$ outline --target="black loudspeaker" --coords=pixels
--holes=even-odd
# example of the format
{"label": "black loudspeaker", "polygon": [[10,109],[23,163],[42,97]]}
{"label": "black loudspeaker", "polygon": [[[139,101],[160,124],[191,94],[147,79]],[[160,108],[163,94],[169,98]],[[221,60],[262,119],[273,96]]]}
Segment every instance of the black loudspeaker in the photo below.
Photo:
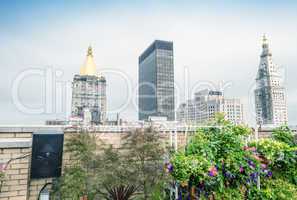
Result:
{"label": "black loudspeaker", "polygon": [[34,179],[44,178],[59,177],[61,176],[62,159],[63,153],[63,148],[64,134],[59,132],[48,133],[44,133],[40,132],[41,133],[34,133],[33,136],[32,152],[31,169],[31,178]]}

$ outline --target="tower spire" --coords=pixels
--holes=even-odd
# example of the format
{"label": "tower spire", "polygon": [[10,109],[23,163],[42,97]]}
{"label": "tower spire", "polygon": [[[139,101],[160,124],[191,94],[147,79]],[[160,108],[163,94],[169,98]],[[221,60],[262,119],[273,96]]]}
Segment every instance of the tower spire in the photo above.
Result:
{"label": "tower spire", "polygon": [[92,56],[93,58],[93,53],[91,45],[89,45],[87,53],[87,56]]}
{"label": "tower spire", "polygon": [[262,52],[256,80],[255,101],[257,117],[257,125],[274,125],[278,126],[284,124],[286,124],[288,120],[286,99],[285,90],[283,83],[283,78],[278,68],[272,59],[272,55],[270,51],[268,41],[265,34],[262,38]]}
{"label": "tower spire", "polygon": [[263,34],[262,40],[262,44],[263,48],[268,48],[268,40],[266,34]]}
{"label": "tower spire", "polygon": [[93,59],[93,51],[91,45],[88,48],[87,53],[86,60],[84,64],[80,69],[80,75],[87,75],[92,76],[96,75],[96,66]]}
{"label": "tower spire", "polygon": [[262,39],[262,55],[260,56],[271,56],[271,52],[270,52],[268,40],[266,34],[263,34]]}

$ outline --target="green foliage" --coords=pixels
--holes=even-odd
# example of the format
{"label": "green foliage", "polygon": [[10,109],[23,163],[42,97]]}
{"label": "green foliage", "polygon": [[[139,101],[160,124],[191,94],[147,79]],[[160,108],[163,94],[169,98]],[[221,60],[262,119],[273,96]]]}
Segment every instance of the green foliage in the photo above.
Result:
{"label": "green foliage", "polygon": [[162,143],[161,136],[154,129],[150,128],[144,129],[137,129],[131,132],[127,135],[123,137],[124,142],[123,149],[125,150],[125,154],[121,155],[125,158],[127,164],[126,167],[132,175],[130,177],[131,181],[138,185],[140,194],[139,197],[141,199],[149,199],[151,193],[153,192],[155,185],[166,178],[164,174],[163,168],[164,160],[163,160],[166,150],[166,144]]}
{"label": "green foliage", "polygon": [[65,150],[69,155],[71,162],[67,164],[63,171],[62,177],[58,179],[54,186],[54,196],[63,199],[79,200],[80,197],[87,196],[88,200],[103,199],[115,199],[114,194],[119,195],[125,199],[130,199],[137,188],[138,195],[137,199],[149,199],[156,185],[165,177],[163,171],[163,158],[165,151],[165,146],[160,140],[160,135],[155,132],[151,129],[139,129],[122,138],[124,144],[121,149],[116,149],[111,146],[106,146],[101,141],[100,145],[96,144],[97,139],[91,134],[86,133],[74,134],[66,140]]}
{"label": "green foliage", "polygon": [[243,126],[236,126],[224,120],[223,116],[218,116],[221,117],[213,122],[213,127],[199,129],[195,135],[191,139],[184,151],[176,153],[171,159],[171,163],[173,166],[172,176],[182,185],[202,185],[197,187],[206,195],[215,192],[217,196],[228,199],[228,197],[239,195],[238,192],[235,194],[231,193],[237,191],[239,186],[251,187],[248,185],[250,184],[254,185],[254,179],[247,183],[247,180],[251,180],[250,175],[260,171],[260,163],[254,156],[253,152],[244,150],[245,138],[247,136],[251,133],[251,130]]}
{"label": "green foliage", "polygon": [[[215,199],[257,199],[262,200],[275,199],[297,199],[296,194],[297,186],[297,148],[289,129],[282,127],[274,130],[273,139],[264,139],[257,142],[253,142],[246,146],[245,138],[252,132],[248,127],[233,125],[225,121],[221,114],[219,117],[211,123],[212,127],[208,128],[199,129],[187,145],[184,151],[180,151],[172,156],[171,161],[173,168],[171,174],[176,181],[181,185],[194,187],[199,192],[197,197],[209,199],[215,197]],[[257,177],[261,175],[261,189],[257,190]]]}
{"label": "green foliage", "polygon": [[272,133],[273,138],[278,141],[285,143],[292,147],[297,145],[296,141],[294,140],[294,136],[292,132],[289,128],[288,126],[281,126],[281,127],[274,129]]}
{"label": "green foliage", "polygon": [[244,190],[240,190],[237,188],[224,188],[224,190],[220,192],[220,191],[215,193],[215,195],[216,199],[233,200],[243,200],[245,196],[245,190],[243,189]]}
{"label": "green foliage", "polygon": [[222,126],[229,125],[230,123],[228,120],[227,121],[224,113],[215,113],[215,115],[214,119],[210,121],[209,125],[215,126],[218,125]]}
{"label": "green foliage", "polygon": [[267,179],[269,180],[264,180],[261,186],[261,188],[259,191],[257,188],[253,188],[250,192],[248,196],[248,199],[255,200],[296,200],[297,198],[297,187],[294,185],[284,180],[280,179]]}
{"label": "green foliage", "polygon": [[118,150],[113,148],[111,144],[110,146],[104,149],[103,148],[103,153],[98,156],[97,155],[96,169],[95,173],[97,174],[97,182],[98,188],[103,188],[107,186],[110,187],[114,187],[129,184],[130,178],[129,178],[131,174],[127,170],[125,161],[121,156]]}
{"label": "green foliage", "polygon": [[0,181],[3,181],[5,179],[5,175],[4,172],[1,171],[0,174]]}
{"label": "green foliage", "polygon": [[152,194],[151,192],[150,200],[169,200],[168,196],[166,196],[166,189],[168,188],[168,184],[166,180],[162,180],[164,181],[161,181],[153,187]]}
{"label": "green foliage", "polygon": [[76,161],[80,164],[86,166],[94,159],[94,154],[97,147],[96,143],[96,139],[94,135],[88,133],[82,132],[82,133],[71,135],[69,139],[68,137],[65,145],[66,151],[66,153],[69,153],[73,162]]}
{"label": "green foliage", "polygon": [[82,133],[76,134],[71,135],[67,140],[65,146],[65,152],[69,155],[71,162],[64,168],[63,172],[63,176],[58,179],[53,185],[53,195],[58,199],[60,198],[65,199],[78,200],[82,197],[86,195],[89,199],[93,199],[96,193],[96,187],[95,189],[96,181],[96,176],[93,175],[95,168],[96,159],[95,152],[97,148],[96,141],[95,137],[93,135],[83,132]]}
{"label": "green foliage", "polygon": [[121,171],[124,168],[122,159],[117,150],[113,149],[111,145],[107,147],[101,142],[100,146],[96,144],[96,141],[100,141],[94,135],[83,132],[78,134],[74,134],[67,138],[65,148],[65,152],[69,154],[70,162],[65,168],[62,177],[54,185],[54,195],[60,197],[63,199],[70,199],[79,200],[80,197],[87,196],[89,200],[97,199],[100,197],[105,198],[108,192],[108,189],[116,188],[120,186],[125,187],[124,183],[127,183],[127,177],[125,177],[125,170]]}
{"label": "green foliage", "polygon": [[211,165],[210,161],[205,157],[197,155],[189,155],[187,156],[182,153],[178,153],[173,156],[171,160],[171,163],[174,167],[174,171],[173,169],[172,176],[177,180],[185,184],[190,180],[191,176],[196,177],[195,181],[198,183],[199,182],[204,180],[208,177],[207,172],[209,168]]}
{"label": "green foliage", "polygon": [[[164,200],[168,198],[165,194],[166,189],[171,183],[172,177],[183,191],[182,198],[187,198],[190,193],[190,189],[194,188],[199,199],[225,199],[274,200],[297,199],[297,146],[292,139],[290,130],[283,126],[273,131],[273,139],[265,139],[247,144],[246,139],[251,133],[251,129],[244,126],[234,125],[225,120],[224,115],[220,115],[214,121],[210,123],[211,127],[199,129],[191,138],[185,149],[172,155],[167,169],[170,173],[170,177],[163,173],[164,157],[168,150],[160,135],[152,129],[138,129],[122,137],[123,145],[119,150],[103,144],[97,145],[95,136],[86,133],[76,134],[67,140],[65,151],[69,154],[72,162],[63,170],[63,175],[54,186],[56,197],[67,200],[78,200],[83,196],[87,196],[88,200],[105,199],[115,199],[114,194],[131,199],[137,187],[137,194],[134,199],[141,199]],[[257,176],[261,176],[261,190],[257,189]]]}
{"label": "green foliage", "polygon": [[88,194],[89,192],[87,186],[87,174],[81,167],[77,166],[73,166],[65,169],[64,176],[62,176],[62,177],[57,184],[54,184],[54,188],[53,188],[55,191],[54,196],[58,196],[62,198],[60,199],[78,200],[83,196]]}
{"label": "green foliage", "polygon": [[290,147],[286,144],[285,143],[269,139],[262,139],[258,141],[260,142],[254,142],[250,143],[250,146],[257,147],[258,152],[265,156],[267,159],[273,162],[277,160],[283,156],[284,152],[290,149]]}
{"label": "green foliage", "polygon": [[297,160],[296,147],[291,147],[286,143],[270,139],[263,139],[258,142],[259,143],[254,142],[249,145],[257,147],[257,151],[264,157],[268,160],[269,160],[269,166],[273,172],[274,176],[274,177],[286,180],[296,185],[297,185]]}
{"label": "green foliage", "polygon": [[5,175],[3,171],[0,171],[0,192],[1,192],[3,184],[5,180]]}

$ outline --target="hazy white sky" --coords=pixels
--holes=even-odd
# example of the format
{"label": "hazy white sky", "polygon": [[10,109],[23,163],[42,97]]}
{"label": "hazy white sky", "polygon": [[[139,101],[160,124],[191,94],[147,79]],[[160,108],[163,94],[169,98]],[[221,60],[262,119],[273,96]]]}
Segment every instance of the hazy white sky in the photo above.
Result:
{"label": "hazy white sky", "polygon": [[[132,120],[137,119],[137,110],[133,103],[134,95],[129,99],[130,95],[135,89],[137,83],[138,57],[143,50],[155,39],[169,40],[174,42],[175,81],[178,87],[177,96],[177,104],[187,98],[184,93],[178,91],[185,91],[185,73],[187,72],[189,91],[195,86],[228,84],[224,91],[226,96],[240,98],[244,104],[245,116],[250,124],[254,124],[253,89],[261,52],[261,36],[265,32],[268,36],[274,60],[283,69],[287,89],[290,124],[297,124],[297,81],[295,77],[297,73],[297,15],[296,11],[297,5],[294,1],[283,1],[282,4],[272,1],[260,4],[255,1],[240,1],[233,5],[230,0],[223,3],[200,3],[196,1],[163,1],[149,1],[145,3],[141,1],[117,1],[112,3],[76,1],[72,4],[64,4],[56,2],[39,4],[35,2],[25,4],[20,2],[15,4],[3,3],[0,8],[0,67],[2,76],[0,80],[0,124],[32,124],[43,123],[44,119],[64,118],[66,109],[70,106],[71,100],[63,98],[66,96],[53,93],[53,103],[62,101],[63,111],[52,109],[50,113],[36,114],[23,113],[13,101],[12,94],[12,87],[16,80],[22,73],[32,69],[64,72],[57,77],[56,83],[66,85],[70,83],[74,74],[79,73],[79,68],[84,61],[88,45],[92,44],[96,64],[99,72],[103,73],[107,78],[108,110],[120,109],[122,118]],[[19,87],[19,95],[21,102],[28,107],[35,108],[45,106],[46,96],[46,85],[42,76],[28,76],[22,81]],[[124,106],[128,98],[128,106]],[[63,89],[62,94],[67,93]],[[111,118],[116,115],[110,114]]]}

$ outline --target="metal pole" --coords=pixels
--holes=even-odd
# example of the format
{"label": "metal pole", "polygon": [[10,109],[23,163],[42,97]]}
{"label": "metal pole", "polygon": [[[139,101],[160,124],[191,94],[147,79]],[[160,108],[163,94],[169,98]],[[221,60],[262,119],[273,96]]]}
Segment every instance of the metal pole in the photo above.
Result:
{"label": "metal pole", "polygon": [[175,144],[174,149],[176,153],[178,149],[178,145],[177,142],[178,144],[177,132],[177,128],[176,126],[174,132],[175,138],[174,139],[175,141],[174,142]]}
{"label": "metal pole", "polygon": [[[259,137],[258,129],[258,125],[256,123],[255,131],[256,143],[256,147],[258,145]],[[258,174],[257,179],[257,189],[260,190],[260,183],[261,185],[260,181],[261,182],[260,178],[260,174]]]}
{"label": "metal pole", "polygon": [[170,146],[172,149],[173,145],[173,131],[168,130],[170,131]]}
{"label": "metal pole", "polygon": [[186,123],[185,132],[185,140],[187,146],[188,140],[188,125]]}
{"label": "metal pole", "polygon": [[[174,134],[174,151],[177,152],[177,124],[175,121],[174,127],[174,131],[171,133]],[[178,198],[178,187],[176,181],[175,183],[175,200],[179,199]],[[176,118],[176,114],[175,112],[175,116]],[[173,139],[172,137],[171,139]]]}
{"label": "metal pole", "polygon": [[[178,147],[177,140],[178,142],[177,135],[177,123],[175,126],[174,132],[176,133],[174,134],[175,136],[174,140],[175,138],[175,143],[174,141],[175,144],[174,149],[176,153],[178,149]],[[178,187],[176,184],[175,189],[175,199],[178,199]]]}

